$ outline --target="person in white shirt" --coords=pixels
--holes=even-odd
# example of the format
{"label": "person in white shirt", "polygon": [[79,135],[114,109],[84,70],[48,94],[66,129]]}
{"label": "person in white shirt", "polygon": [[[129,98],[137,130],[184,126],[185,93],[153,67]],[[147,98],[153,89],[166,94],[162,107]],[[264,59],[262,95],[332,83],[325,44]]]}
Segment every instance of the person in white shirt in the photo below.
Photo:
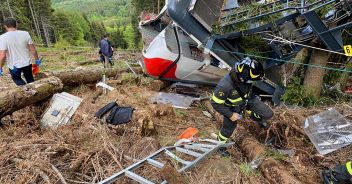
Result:
{"label": "person in white shirt", "polygon": [[[38,54],[31,38],[28,32],[24,31],[17,30],[17,23],[16,19],[12,18],[6,18],[4,21],[4,26],[7,33],[0,35],[0,76],[3,75],[3,66],[6,64],[9,69],[12,78],[16,85],[21,86],[30,83],[34,82],[34,79],[32,71],[31,53],[35,60],[35,65],[40,66],[41,62],[39,58]],[[22,78],[22,72],[25,78],[25,82]]]}

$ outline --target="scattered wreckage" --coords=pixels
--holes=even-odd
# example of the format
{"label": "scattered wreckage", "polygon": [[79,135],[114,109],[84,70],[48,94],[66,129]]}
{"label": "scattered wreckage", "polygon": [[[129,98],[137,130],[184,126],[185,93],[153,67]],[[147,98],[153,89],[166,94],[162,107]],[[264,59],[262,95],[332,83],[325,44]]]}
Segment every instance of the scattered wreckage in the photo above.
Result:
{"label": "scattered wreckage", "polygon": [[[312,3],[304,3],[299,6],[292,7],[291,3],[296,1],[279,1],[273,2],[281,5],[276,9],[249,17],[245,16],[246,10],[236,11],[236,7],[241,5],[235,1],[227,1],[226,7],[220,0],[206,2],[193,0],[184,0],[180,1],[169,1],[162,11],[160,15],[151,20],[141,23],[140,27],[143,35],[143,41],[147,46],[143,52],[144,58],[143,67],[150,76],[165,80],[214,85],[223,77],[232,66],[244,56],[237,41],[243,35],[257,34],[264,31],[274,37],[278,35],[295,42],[306,43],[317,37],[321,39],[329,50],[338,52],[342,50],[341,30],[352,25],[348,23],[343,23],[348,12],[352,11],[346,4],[351,5],[351,1],[316,1]],[[111,183],[124,176],[140,183],[154,183],[132,171],[146,163],[160,169],[166,165],[156,159],[160,154],[164,154],[183,166],[177,172],[183,172],[189,169],[222,146],[227,146],[231,144],[221,144],[217,141],[209,139],[198,140],[163,148],[158,151],[100,182],[101,183]],[[305,131],[319,152],[324,155],[352,143],[351,139],[351,123],[334,109],[329,110],[308,118],[304,124]],[[271,41],[267,42],[272,49],[273,59],[265,61],[267,77],[264,81],[255,85],[262,94],[271,96],[277,103],[283,90],[278,84],[277,67],[284,63],[274,59],[290,59],[302,48],[297,45],[286,42],[277,42],[269,35],[261,35]],[[57,128],[60,124],[67,124],[83,99],[65,93],[55,94],[41,122],[43,127],[49,126]],[[15,92],[24,92],[23,97],[18,98],[16,102],[29,99],[31,103],[44,99],[61,90],[63,85],[81,82],[80,78],[87,76],[79,73],[80,77],[76,80],[65,78],[65,74],[57,74],[56,76],[39,81],[24,88],[16,88]],[[95,116],[100,119],[109,112],[106,122],[115,125],[126,124],[131,120],[134,109],[129,107],[119,107],[115,101],[106,105]],[[191,98],[188,91],[181,91],[177,93],[157,93],[152,100],[153,103],[171,103],[176,108],[187,108],[196,100],[201,100],[202,96],[194,92]],[[219,19],[223,22],[220,27],[224,29],[242,23],[261,19],[261,17],[279,13],[283,17],[276,19],[275,24],[258,25],[251,23],[252,28],[241,31],[234,31],[221,35],[213,34],[213,24]],[[254,162],[264,154],[265,150],[261,144],[250,137],[243,137],[240,146]],[[326,21],[317,16],[315,11],[319,8],[335,3],[337,11],[327,21],[335,21],[341,24],[331,29],[325,26]],[[278,175],[283,175],[296,183],[301,183],[293,176],[289,176],[284,170],[280,170],[280,164],[274,160],[261,160],[259,165],[264,174],[268,174],[268,168],[274,169]],[[14,109],[0,109],[0,118],[26,105],[21,103]],[[251,156],[250,150],[254,148],[250,146],[259,147],[264,151]],[[296,25],[296,20],[301,16],[307,21],[301,25]],[[38,95],[39,89],[53,89],[44,95]],[[104,83],[98,83],[96,87],[102,87],[111,90],[115,90]],[[195,158],[191,161],[181,158],[180,154]],[[261,7],[276,7],[271,3],[264,3]],[[196,86],[178,83],[178,86],[185,86],[191,89]],[[9,93],[0,93],[6,97],[10,98]],[[247,142],[255,142],[255,145],[247,144]],[[102,72],[96,74],[100,79]],[[111,71],[112,75],[116,75],[116,71]],[[213,114],[205,113],[209,118]],[[298,30],[293,33],[287,30]],[[205,7],[210,11],[204,11]],[[97,81],[94,77],[93,83]]]}

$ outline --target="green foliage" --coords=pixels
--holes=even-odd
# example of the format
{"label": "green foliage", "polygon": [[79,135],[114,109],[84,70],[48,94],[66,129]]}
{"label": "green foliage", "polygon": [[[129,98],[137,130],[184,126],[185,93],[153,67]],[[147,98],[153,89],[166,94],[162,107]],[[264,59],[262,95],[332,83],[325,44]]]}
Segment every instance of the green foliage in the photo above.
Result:
{"label": "green foliage", "polygon": [[341,72],[332,71],[327,73],[324,77],[324,83],[321,97],[318,100],[311,95],[306,93],[302,84],[301,79],[297,77],[293,78],[289,85],[287,87],[285,93],[282,97],[282,100],[286,103],[294,105],[308,107],[306,106],[322,105],[326,105],[335,104],[339,102],[347,101],[351,101],[351,96],[343,93],[336,85],[340,81]]}
{"label": "green foliage", "polygon": [[125,38],[124,37],[123,32],[119,30],[115,30],[117,31],[109,31],[110,35],[110,39],[114,48],[117,48],[124,49],[128,48],[128,43],[127,43]]}
{"label": "green foliage", "polygon": [[121,81],[128,81],[132,79],[133,79],[134,75],[132,73],[128,73],[126,74],[121,77]]}
{"label": "green foliage", "polygon": [[244,162],[245,163],[241,163],[240,166],[240,172],[246,176],[254,176],[258,174],[253,170],[251,168],[249,164]]}
{"label": "green foliage", "polygon": [[286,159],[286,155],[283,154],[277,151],[272,149],[268,149],[267,151],[266,149],[266,155],[264,156],[272,158],[279,161],[284,161]]}
{"label": "green foliage", "polygon": [[85,14],[91,21],[102,22],[105,24],[109,23],[113,23],[116,21],[120,24],[126,25],[129,21],[130,14],[129,7],[130,0],[52,0],[53,6],[57,9],[66,11],[71,12],[77,12],[81,14]]}
{"label": "green foliage", "polygon": [[88,41],[97,46],[105,33],[110,33],[110,40],[114,48],[119,48],[123,49],[130,48],[136,48],[140,45],[135,45],[135,35],[134,30],[131,24],[131,8],[130,4],[131,0],[60,0],[53,0],[53,4],[56,9],[60,9],[60,11],[71,12],[76,12],[74,13],[67,13],[70,14],[75,15],[74,22],[79,24],[75,25],[79,27],[80,37],[82,37],[83,32],[83,39],[79,39],[77,43],[82,42],[82,40]]}
{"label": "green foliage", "polygon": [[316,104],[317,100],[311,95],[306,93],[301,82],[301,79],[297,77],[294,77],[292,81],[287,87],[285,93],[282,97],[282,100],[287,103],[290,104],[300,106],[311,106]]}
{"label": "green foliage", "polygon": [[74,21],[73,16],[73,15],[62,12],[55,12],[52,21],[53,25],[55,29],[56,34],[55,35],[60,39],[58,40],[63,39],[67,40],[70,44],[75,45],[77,45],[77,42],[81,39],[83,39],[82,30],[81,31],[80,27],[76,27],[77,23]]}
{"label": "green foliage", "polygon": [[[1,26],[0,30],[0,34],[2,34],[6,31],[2,28],[3,19],[12,15],[20,22],[19,27],[19,29],[27,31],[32,35],[34,35],[35,34],[33,17],[30,10],[29,6],[28,1],[22,0],[11,0],[7,1],[0,1],[0,14],[3,16],[0,16],[0,22]],[[50,0],[43,0],[39,1],[31,1],[34,3],[30,5],[37,16],[35,17],[37,21],[46,20],[46,19],[51,17],[52,13],[51,2]],[[37,37],[36,41],[38,42],[42,40],[42,38],[38,37]]]}
{"label": "green foliage", "polygon": [[[72,44],[79,45],[83,44],[87,41],[97,45],[105,33],[110,33],[110,41],[114,47],[123,49],[127,48],[132,49],[137,49],[142,47],[141,40],[141,36],[138,29],[138,17],[142,11],[145,11],[157,14],[158,9],[160,10],[164,5],[164,0],[86,0],[52,0],[53,7],[57,10],[59,10],[69,16],[73,16],[70,22],[78,28],[71,33],[67,33],[67,29],[60,30],[59,39],[60,35],[64,39],[68,40]],[[160,3],[159,8],[158,7],[158,2]]]}
{"label": "green foliage", "polygon": [[123,33],[124,38],[127,42],[128,48],[131,49],[137,48],[137,45],[134,40],[134,35],[133,31],[132,24],[128,24],[130,25],[126,26],[125,31]]}
{"label": "green foliage", "polygon": [[174,112],[176,116],[181,118],[185,116],[186,114],[186,112],[184,110],[180,109],[178,109],[174,108]]}
{"label": "green foliage", "polygon": [[324,84],[333,85],[337,83],[342,73],[338,71],[327,71],[327,72],[324,76]]}
{"label": "green foliage", "polygon": [[59,41],[55,43],[54,48],[61,50],[68,48],[70,45],[70,43],[66,40],[61,38],[60,40],[59,38]]}
{"label": "green foliage", "polygon": [[330,4],[331,5],[328,5],[324,7],[317,10],[317,14],[321,17],[325,17],[325,16],[329,11],[334,9],[334,5]]}
{"label": "green foliage", "polygon": [[[241,37],[240,40],[240,44],[241,46],[244,50],[246,54],[255,55],[263,57],[270,57],[270,52],[268,52],[270,49],[266,42],[263,40],[261,36],[257,35],[251,35],[249,36]],[[258,61],[262,60],[259,58],[257,58]]]}
{"label": "green foliage", "polygon": [[91,37],[86,39],[90,40],[93,43],[97,45],[101,39],[102,39],[104,34],[106,33],[106,29],[104,25],[101,23],[96,22],[92,22],[90,25],[90,31]]}

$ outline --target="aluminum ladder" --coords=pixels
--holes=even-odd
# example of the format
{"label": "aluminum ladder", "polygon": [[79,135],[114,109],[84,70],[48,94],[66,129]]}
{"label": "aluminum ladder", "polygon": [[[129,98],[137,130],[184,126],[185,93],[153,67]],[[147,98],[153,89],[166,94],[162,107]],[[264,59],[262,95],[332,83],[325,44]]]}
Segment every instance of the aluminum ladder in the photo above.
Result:
{"label": "aluminum ladder", "polygon": [[[165,155],[172,159],[183,166],[183,167],[178,170],[179,173],[183,172],[193,167],[197,164],[207,156],[216,151],[221,147],[228,147],[234,143],[230,143],[224,144],[218,141],[210,139],[205,139],[197,142],[193,142],[188,144],[168,147],[162,148],[149,156],[139,161],[119,172],[98,183],[101,184],[108,184],[112,183],[116,181],[122,177],[125,176],[132,180],[142,184],[153,184],[155,183],[133,172],[133,171],[141,166],[145,163],[149,164],[161,170],[164,166],[164,163],[156,160],[158,156]],[[180,154],[181,155],[186,155],[195,158],[193,161],[184,160],[178,156],[176,156]],[[167,184],[167,181],[164,181],[160,184]]]}

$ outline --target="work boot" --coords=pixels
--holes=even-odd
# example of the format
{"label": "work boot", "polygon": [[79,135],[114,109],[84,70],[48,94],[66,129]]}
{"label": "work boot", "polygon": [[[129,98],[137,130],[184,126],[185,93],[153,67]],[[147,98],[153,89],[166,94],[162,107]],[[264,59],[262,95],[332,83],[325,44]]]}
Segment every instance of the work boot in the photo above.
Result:
{"label": "work boot", "polygon": [[227,158],[231,156],[231,155],[228,151],[226,147],[221,147],[218,149],[218,153],[222,154],[220,155]]}
{"label": "work boot", "polygon": [[339,172],[333,169],[326,169],[328,170],[323,170],[321,173],[321,179],[322,179],[324,184],[351,184],[351,181],[342,174],[344,173],[339,173]]}

